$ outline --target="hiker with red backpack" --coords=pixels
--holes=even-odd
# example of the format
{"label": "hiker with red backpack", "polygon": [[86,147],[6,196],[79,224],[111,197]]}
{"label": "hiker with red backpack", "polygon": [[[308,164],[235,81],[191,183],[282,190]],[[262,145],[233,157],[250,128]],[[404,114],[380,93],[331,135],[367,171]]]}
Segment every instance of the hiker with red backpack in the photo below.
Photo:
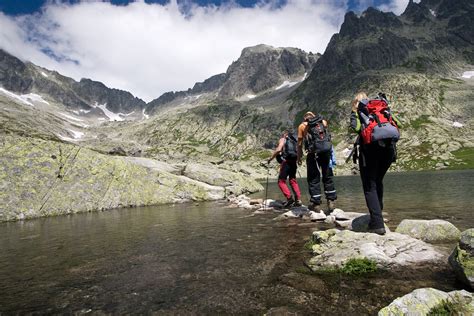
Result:
{"label": "hiker with red backpack", "polygon": [[[268,165],[275,157],[280,164],[280,169],[278,179],[278,185],[287,200],[283,206],[287,208],[294,206],[301,206],[302,204],[300,197],[301,195],[299,186],[296,179],[297,167],[297,141],[294,135],[289,130],[285,130],[280,137],[279,142],[272,155],[267,161]],[[289,182],[294,195],[294,199],[288,187],[286,182],[289,177]]]}
{"label": "hiker with red backpack", "polygon": [[306,161],[307,171],[307,179],[310,198],[310,202],[308,209],[318,212],[322,210],[321,205],[321,190],[320,183],[322,178],[325,196],[327,201],[327,209],[326,213],[330,213],[335,207],[335,201],[337,197],[333,179],[333,171],[330,164],[331,160],[332,144],[327,121],[323,119],[320,115],[316,115],[311,112],[307,112],[304,116],[304,121],[298,126],[298,164],[301,165],[303,153],[303,142],[307,153]]}
{"label": "hiker with red backpack", "polygon": [[382,213],[383,207],[383,179],[390,166],[396,159],[396,143],[400,137],[399,128],[400,124],[391,114],[385,94],[381,93],[374,99],[369,99],[365,92],[359,92],[352,102],[352,110],[350,118],[350,125],[353,130],[359,134],[358,138],[355,145],[355,150],[359,145],[359,150],[354,152],[354,162],[359,161],[360,174],[362,182],[365,199],[370,214],[369,231],[383,236],[386,232]]}

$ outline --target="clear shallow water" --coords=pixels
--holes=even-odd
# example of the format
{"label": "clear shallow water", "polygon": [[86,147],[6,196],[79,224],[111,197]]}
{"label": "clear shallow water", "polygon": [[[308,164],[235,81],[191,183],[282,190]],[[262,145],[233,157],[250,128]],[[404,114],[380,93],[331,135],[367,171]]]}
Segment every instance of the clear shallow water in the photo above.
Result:
{"label": "clear shallow water", "polygon": [[[430,286],[444,290],[461,289],[448,267],[427,267],[423,271],[381,272],[367,278],[360,279],[337,275],[314,276],[305,274],[304,261],[309,256],[303,247],[311,232],[319,225],[303,223],[299,220],[282,223],[271,221],[277,214],[248,217],[249,211],[224,207],[223,203],[202,203],[128,209],[0,224],[0,314],[36,312],[40,314],[62,313],[125,313],[140,314],[152,312],[168,314],[262,314],[275,307],[307,314],[373,314],[395,298],[419,287]],[[386,177],[386,209],[394,227],[402,218],[446,218],[462,229],[474,226],[472,213],[473,171],[428,173],[394,174]],[[339,193],[338,206],[348,211],[366,210],[358,177],[336,177],[336,183]],[[269,197],[280,197],[276,183],[270,183]]]}
{"label": "clear shallow water", "polygon": [[[474,213],[473,209],[474,199],[474,170],[460,171],[419,172],[405,173],[389,173],[384,180],[384,216],[390,219],[389,226],[395,229],[402,219],[446,219],[462,230],[474,227]],[[337,207],[345,211],[360,212],[367,212],[360,177],[356,176],[341,176],[335,177],[335,183],[338,196],[336,203]],[[268,198],[283,199],[283,195],[279,191],[276,184],[271,182],[277,175],[270,175]],[[309,199],[306,178],[297,178],[301,189],[303,202],[307,203]],[[260,192],[256,196],[263,197],[266,195]]]}

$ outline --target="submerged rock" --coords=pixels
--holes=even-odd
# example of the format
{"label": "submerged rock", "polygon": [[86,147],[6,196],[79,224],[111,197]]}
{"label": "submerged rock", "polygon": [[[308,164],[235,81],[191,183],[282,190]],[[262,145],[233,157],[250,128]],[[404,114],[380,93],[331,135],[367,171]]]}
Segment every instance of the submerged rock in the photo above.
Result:
{"label": "submerged rock", "polygon": [[[474,312],[474,302],[472,293],[463,290],[461,291],[453,291],[448,293],[432,288],[423,288],[421,289],[417,289],[410,293],[402,297],[396,299],[389,305],[380,310],[378,314],[379,316],[400,315],[427,315],[431,313],[435,315],[439,313],[435,309],[440,309],[447,303],[456,310],[451,313],[456,314],[472,315]],[[445,310],[446,316],[450,313]]]}
{"label": "submerged rock", "polygon": [[443,258],[443,255],[438,252],[430,245],[406,235],[395,233],[388,233],[382,236],[376,234],[366,233],[359,233],[351,231],[341,231],[336,229],[332,229],[327,231],[317,231],[313,233],[313,251],[316,255],[309,260],[309,265],[315,272],[321,269],[342,267],[347,261],[354,258],[359,259],[366,258],[375,261],[379,267],[390,268],[404,266],[414,266],[437,262]]}
{"label": "submerged rock", "polygon": [[415,238],[420,239],[427,242],[444,242],[455,241],[459,240],[461,233],[453,224],[447,221],[438,219],[432,220],[410,220],[406,219],[401,222],[398,226],[395,231],[399,233],[405,234]]}
{"label": "submerged rock", "polygon": [[474,227],[465,231],[461,234],[461,238],[460,242],[448,259],[449,263],[454,270],[457,278],[462,282],[472,289],[474,289]]}

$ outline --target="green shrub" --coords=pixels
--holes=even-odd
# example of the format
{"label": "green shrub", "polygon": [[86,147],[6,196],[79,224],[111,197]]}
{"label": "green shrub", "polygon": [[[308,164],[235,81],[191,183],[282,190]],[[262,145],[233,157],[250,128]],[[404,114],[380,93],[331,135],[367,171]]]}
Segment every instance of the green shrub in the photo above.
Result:
{"label": "green shrub", "polygon": [[307,241],[304,245],[304,247],[307,251],[308,250],[312,251],[312,248],[315,243],[311,240]]}
{"label": "green shrub", "polygon": [[365,258],[353,258],[346,262],[341,269],[341,272],[351,275],[358,276],[370,273],[376,272],[377,270],[376,262],[372,260]]}

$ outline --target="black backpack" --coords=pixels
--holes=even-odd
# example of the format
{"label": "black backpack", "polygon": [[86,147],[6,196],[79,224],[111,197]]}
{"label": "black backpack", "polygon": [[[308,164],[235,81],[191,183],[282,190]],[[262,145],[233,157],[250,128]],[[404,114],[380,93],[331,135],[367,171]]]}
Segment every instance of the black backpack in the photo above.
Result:
{"label": "black backpack", "polygon": [[324,126],[322,116],[318,116],[313,118],[308,121],[308,131],[307,136],[305,141],[306,149],[309,153],[317,153],[315,154],[329,153],[332,147],[331,138],[328,128]]}
{"label": "black backpack", "polygon": [[283,157],[288,160],[289,159],[296,159],[297,157],[297,140],[294,135],[295,134],[289,133],[286,138],[283,153]]}

